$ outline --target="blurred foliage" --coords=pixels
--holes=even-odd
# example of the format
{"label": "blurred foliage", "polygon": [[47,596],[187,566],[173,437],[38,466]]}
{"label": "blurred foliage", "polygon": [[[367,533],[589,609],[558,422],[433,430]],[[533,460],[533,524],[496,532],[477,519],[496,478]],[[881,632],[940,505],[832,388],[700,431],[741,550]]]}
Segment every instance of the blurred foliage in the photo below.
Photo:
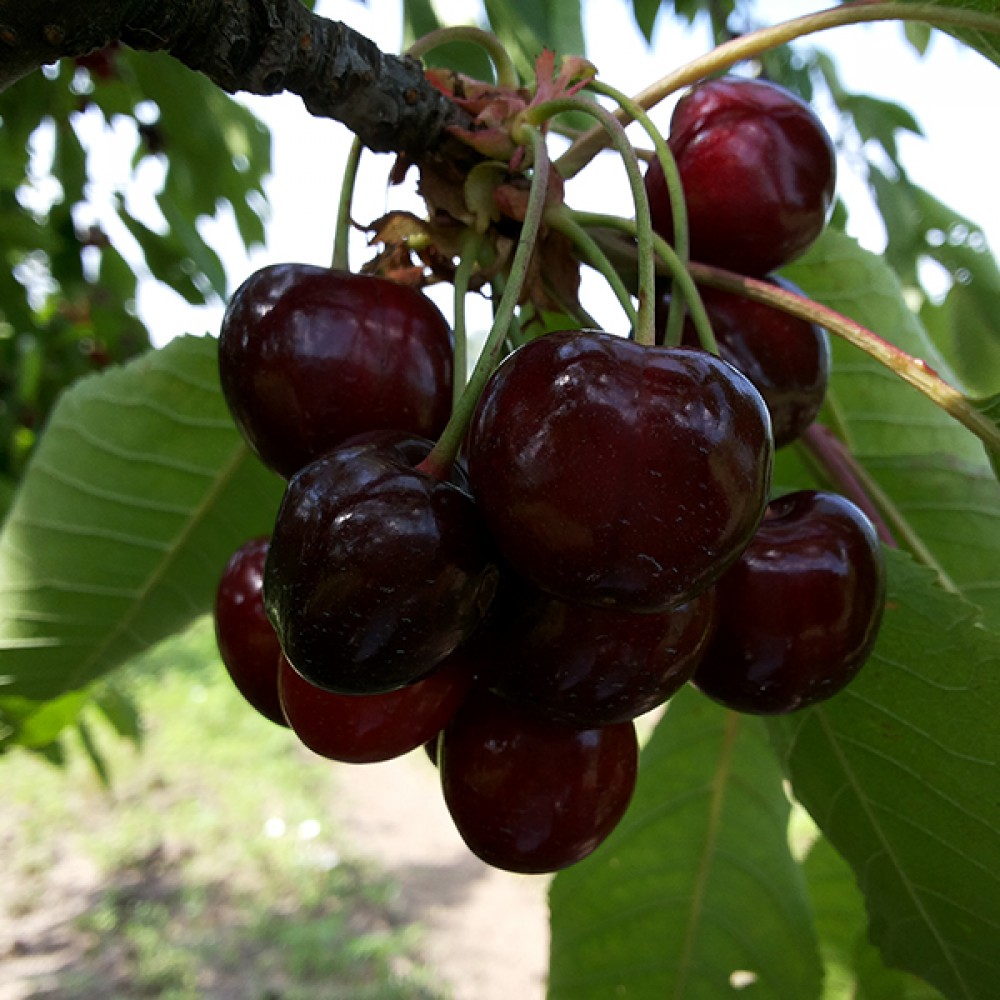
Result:
{"label": "blurred foliage", "polygon": [[[199,232],[199,223],[228,203],[246,245],[263,241],[263,180],[270,169],[270,135],[248,111],[201,77],[166,56],[109,48],[75,61],[67,60],[34,73],[0,95],[0,410],[0,511],[21,474],[60,390],[83,375],[135,356],[149,348],[149,334],[136,312],[137,281],[149,274],[194,304],[227,294],[223,264]],[[152,206],[136,205],[132,185],[141,176],[156,191]],[[124,150],[122,169],[114,160],[115,150]]]}

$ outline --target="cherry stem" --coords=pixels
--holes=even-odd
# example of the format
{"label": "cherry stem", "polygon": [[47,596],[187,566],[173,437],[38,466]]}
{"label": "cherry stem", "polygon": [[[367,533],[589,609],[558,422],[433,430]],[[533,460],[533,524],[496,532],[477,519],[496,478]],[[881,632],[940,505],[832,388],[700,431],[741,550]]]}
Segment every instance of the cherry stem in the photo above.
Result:
{"label": "cherry stem", "polygon": [[821,326],[855,346],[889,369],[928,398],[979,438],[991,452],[1000,454],[1000,428],[981,412],[960,392],[944,380],[924,361],[914,357],[847,317],[810,299],[778,287],[759,279],[750,278],[707,265],[691,263],[688,269],[695,280],[708,286],[731,292],[777,308],[791,315]]}
{"label": "cherry stem", "polygon": [[[871,2],[867,0],[855,0],[830,9],[809,14],[744,34],[721,44],[710,52],[692,61],[660,79],[635,96],[634,101],[647,110],[671,94],[704,78],[721,73],[740,61],[755,58],[772,49],[817,32],[850,25],[882,21],[919,21],[934,27],[957,27],[1000,34],[1000,17],[976,11],[926,3]],[[574,176],[607,144],[603,129],[592,128],[578,138],[556,161],[555,166],[565,179]],[[618,112],[618,119],[626,124],[630,115],[624,108]]]}
{"label": "cherry stem", "polygon": [[638,317],[629,291],[600,246],[575,219],[571,211],[562,205],[548,210],[546,214],[546,221],[550,226],[570,239],[584,261],[600,273],[608,283],[625,312],[631,328],[635,329],[638,324]]}
{"label": "cherry stem", "polygon": [[478,254],[482,241],[480,235],[474,230],[469,230],[462,239],[459,262],[453,279],[454,299],[453,408],[457,406],[466,385],[468,357],[468,341],[465,305],[471,279],[478,262]]}
{"label": "cherry stem", "polygon": [[916,560],[934,570],[942,587],[952,593],[959,594],[960,589],[926,545],[895,503],[830,428],[817,423],[810,426],[798,439],[807,462],[861,509],[871,520],[882,543],[889,547],[898,548],[897,537]]}
{"label": "cherry stem", "polygon": [[522,129],[523,137],[532,148],[533,168],[527,207],[513,258],[502,294],[494,315],[494,320],[476,364],[443,432],[429,454],[417,467],[420,471],[439,479],[446,479],[461,447],[469,421],[488,379],[501,360],[506,340],[524,284],[545,211],[549,185],[550,161],[543,136],[536,128],[526,124]]}
{"label": "cherry stem", "polygon": [[442,45],[457,42],[467,42],[477,45],[486,51],[494,67],[498,87],[516,89],[520,84],[517,72],[508,52],[497,37],[491,33],[474,26],[454,26],[434,30],[421,37],[408,48],[406,54],[417,58]]}
{"label": "cherry stem", "polygon": [[895,537],[871,495],[869,488],[869,478],[851,453],[830,428],[815,422],[803,431],[798,439],[805,449],[809,462],[818,467],[818,471],[841,493],[857,505],[866,515],[873,524],[881,542],[892,548],[898,547]]}
{"label": "cherry stem", "polygon": [[[686,201],[678,167],[674,155],[663,135],[643,108],[621,91],[599,80],[594,80],[588,86],[593,91],[611,98],[644,129],[651,141],[665,180],[673,223],[673,246],[679,260],[686,266],[689,257],[689,234]],[[683,296],[671,296],[667,322],[662,343],[669,345],[679,344],[681,340],[685,301]]]}
{"label": "cherry stem", "polygon": [[610,111],[591,101],[575,97],[552,99],[528,108],[525,113],[525,120],[535,125],[542,125],[550,118],[565,112],[582,112],[596,118],[622,159],[628,177],[636,212],[635,233],[638,244],[638,311],[634,338],[637,343],[652,346],[655,342],[655,279],[654,236],[649,205],[638,160],[623,127]]}
{"label": "cherry stem", "polygon": [[349,270],[349,242],[351,226],[351,208],[361,156],[364,148],[363,144],[356,136],[352,142],[346,161],[338,204],[337,218],[334,237],[334,246],[331,264],[332,269],[345,271]]}
{"label": "cherry stem", "polygon": [[[719,354],[717,342],[695,281],[674,250],[666,240],[654,233],[652,241],[655,258],[662,262],[675,288],[684,298],[702,347],[713,354]],[[636,233],[636,224],[633,220],[611,215],[574,211],[573,215],[580,224],[589,229],[605,229],[621,232],[634,237]],[[634,247],[629,247],[632,256],[636,253]],[[676,346],[676,342],[669,345]]]}

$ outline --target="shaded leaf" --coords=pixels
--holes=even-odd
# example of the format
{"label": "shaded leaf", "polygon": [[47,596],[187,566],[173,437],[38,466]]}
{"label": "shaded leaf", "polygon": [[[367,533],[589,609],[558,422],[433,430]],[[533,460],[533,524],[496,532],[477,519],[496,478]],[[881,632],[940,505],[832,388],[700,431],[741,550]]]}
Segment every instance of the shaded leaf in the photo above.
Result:
{"label": "shaded leaf", "polygon": [[677,694],[643,752],[639,782],[630,810],[605,844],[590,858],[558,875],[551,886],[552,936],[549,1000],[602,1000],[614,996],[708,1000],[730,995],[734,982],[746,985],[748,997],[806,1000],[819,996],[821,972],[804,880],[788,849],[787,832],[789,807],[780,772],[760,720],[726,712],[690,688]]}
{"label": "shaded leaf", "polygon": [[215,340],[182,337],[128,365],[79,382],[62,398],[22,483],[0,537],[0,655],[8,684],[0,690],[0,707],[14,696],[36,702],[79,689],[210,609],[217,578],[230,554],[248,537],[269,532],[280,495],[280,483],[251,456],[232,424],[218,386]]}
{"label": "shaded leaf", "polygon": [[1000,953],[995,946],[1000,934],[1000,729],[995,725],[1000,709],[1000,636],[979,626],[972,606],[939,588],[932,573],[900,553],[889,551],[890,587],[882,630],[872,659],[846,691],[820,706],[770,721],[770,728],[785,757],[796,795],[854,871],[866,900],[873,938],[887,963],[925,978],[953,1000],[980,1000],[991,995],[1000,974]]}

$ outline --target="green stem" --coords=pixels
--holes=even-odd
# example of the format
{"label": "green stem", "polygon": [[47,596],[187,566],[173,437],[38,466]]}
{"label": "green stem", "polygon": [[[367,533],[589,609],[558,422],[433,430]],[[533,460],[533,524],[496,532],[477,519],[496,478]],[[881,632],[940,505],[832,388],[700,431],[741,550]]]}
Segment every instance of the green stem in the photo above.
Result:
{"label": "green stem", "polygon": [[621,157],[628,176],[636,212],[635,223],[638,246],[638,311],[635,332],[636,343],[652,346],[655,342],[655,262],[653,245],[654,237],[648,200],[637,158],[623,127],[611,112],[592,102],[581,98],[555,98],[531,107],[525,112],[526,120],[535,125],[540,125],[556,115],[567,112],[581,112],[596,118],[609,137],[615,149]]}
{"label": "green stem", "polygon": [[[686,201],[676,160],[666,140],[644,109],[623,92],[601,81],[594,80],[589,85],[589,89],[612,99],[642,126],[652,142],[666,185],[673,223],[673,246],[680,261],[685,265],[689,259],[689,232]],[[680,344],[685,310],[684,296],[671,296],[663,342],[668,345]]]}
{"label": "green stem", "polygon": [[478,252],[482,241],[480,235],[471,229],[465,235],[462,242],[459,261],[453,281],[454,295],[454,314],[453,409],[457,406],[466,385],[468,358],[468,341],[465,305],[471,279],[477,265]]}
{"label": "green stem", "polygon": [[598,244],[576,220],[571,211],[562,205],[547,212],[546,221],[550,226],[570,239],[584,261],[600,273],[609,284],[626,314],[631,329],[635,329],[638,324],[637,314],[630,294],[623,281]]}
{"label": "green stem", "polygon": [[487,52],[494,65],[497,85],[504,88],[516,89],[520,84],[517,72],[508,52],[497,37],[491,33],[474,26],[454,26],[435,30],[425,35],[410,46],[406,54],[418,59],[436,47],[455,42],[468,42],[478,45]]}
{"label": "green stem", "polygon": [[501,299],[494,315],[494,321],[477,362],[444,430],[428,456],[418,467],[421,471],[440,479],[446,478],[460,450],[469,421],[487,381],[502,357],[504,345],[524,284],[533,252],[544,215],[549,185],[550,163],[544,139],[538,129],[528,126],[523,129],[524,137],[532,147],[533,171],[525,217]]}
{"label": "green stem", "polygon": [[[873,3],[868,0],[857,0],[829,9],[809,14],[745,34],[723,44],[665,76],[635,96],[635,102],[647,110],[671,94],[704,78],[721,73],[740,61],[755,58],[772,49],[808,35],[838,27],[881,21],[919,21],[938,28],[962,28],[1000,34],[1000,17],[975,11],[930,4]],[[567,179],[579,172],[607,144],[602,130],[595,128],[585,133],[570,146],[555,163],[556,169]],[[630,120],[624,108],[618,115],[622,123]]]}
{"label": "green stem", "polygon": [[967,398],[938,375],[926,362],[910,355],[849,318],[821,304],[758,279],[749,278],[706,265],[693,263],[688,268],[695,280],[708,286],[731,292],[777,308],[789,314],[821,326],[855,346],[892,371],[973,433],[993,452],[1000,452],[1000,429],[987,417],[973,406]]}
{"label": "green stem", "polygon": [[334,247],[331,264],[332,269],[345,271],[349,270],[349,241],[351,226],[351,206],[361,157],[364,147],[360,140],[355,136],[349,151],[345,166],[338,204],[338,210],[334,238]]}
{"label": "green stem", "polygon": [[[663,263],[675,289],[680,292],[685,301],[702,346],[713,354],[718,354],[718,347],[711,323],[694,280],[669,243],[657,234],[653,234],[652,244],[655,256]],[[635,221],[616,216],[574,211],[573,216],[584,228],[611,229],[634,237],[636,233]],[[630,250],[635,253],[634,247]]]}

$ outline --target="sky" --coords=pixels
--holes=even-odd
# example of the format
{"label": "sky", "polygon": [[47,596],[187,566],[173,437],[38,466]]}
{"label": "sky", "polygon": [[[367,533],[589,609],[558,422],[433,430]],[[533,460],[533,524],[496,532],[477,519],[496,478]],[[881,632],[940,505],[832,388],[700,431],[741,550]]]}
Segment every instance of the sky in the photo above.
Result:
{"label": "sky", "polygon": [[[839,28],[816,36],[813,43],[834,55],[845,87],[902,103],[914,113],[926,135],[922,138],[903,136],[900,147],[908,172],[915,181],[982,226],[992,247],[1000,248],[1000,199],[996,195],[992,129],[984,126],[983,115],[993,117],[1000,88],[1000,69],[941,33],[935,33],[928,55],[920,59],[904,41],[900,24],[888,23]],[[273,132],[273,174],[267,185],[271,206],[266,245],[247,257],[229,219],[207,223],[203,230],[222,255],[233,287],[263,264],[284,261],[329,263],[340,178],[351,136],[345,126],[309,117],[297,98],[285,94],[277,97],[245,97],[246,103],[267,122]],[[707,32],[680,30],[672,18],[660,18],[650,47],[634,27],[629,0],[585,0],[584,14],[589,56],[604,79],[630,94],[709,48]],[[154,282],[145,282],[138,305],[159,345],[178,333],[217,332],[223,304],[194,310]],[[569,205],[628,215],[632,212],[621,164],[604,155],[566,193]],[[363,4],[355,0],[319,0],[318,13],[346,22],[389,51],[398,51],[401,38],[398,3]],[[362,163],[353,215],[360,220],[375,219],[391,207],[420,207],[411,192],[387,189],[385,178],[393,158],[366,153]],[[885,239],[855,174],[842,166],[837,189],[852,210],[851,232],[876,252]],[[763,20],[774,23],[819,7],[781,0],[760,0],[756,9]],[[609,294],[593,285],[586,303],[610,329],[624,320]],[[445,20],[460,20],[469,0],[434,0]],[[354,267],[363,261],[365,249],[360,239],[352,246]],[[659,126],[667,127],[669,104],[652,113]],[[448,290],[440,289],[439,304],[448,309]]]}

